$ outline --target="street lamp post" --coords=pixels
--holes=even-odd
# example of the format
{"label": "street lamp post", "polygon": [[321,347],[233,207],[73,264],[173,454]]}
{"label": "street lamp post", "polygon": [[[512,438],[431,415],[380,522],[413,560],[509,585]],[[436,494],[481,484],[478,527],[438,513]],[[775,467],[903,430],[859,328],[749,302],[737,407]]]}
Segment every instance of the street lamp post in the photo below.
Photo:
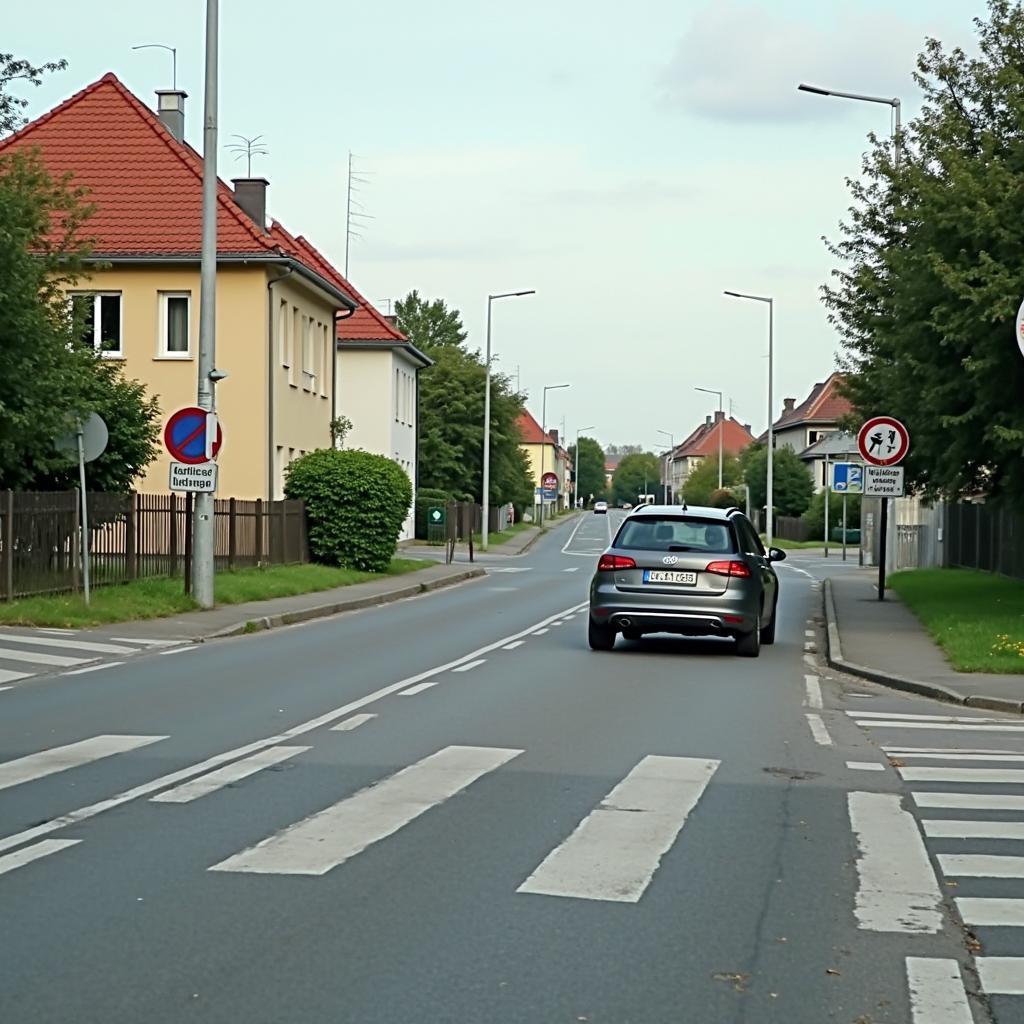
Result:
{"label": "street lamp post", "polygon": [[723,450],[724,420],[722,415],[723,411],[723,392],[699,387],[695,387],[697,391],[718,396],[719,402],[718,411],[719,415],[718,420],[718,489],[721,490],[723,486]]}
{"label": "street lamp post", "polygon": [[489,523],[490,449],[491,371],[491,308],[493,300],[535,294],[535,290],[523,291],[488,295],[486,334],[485,404],[484,419],[483,468],[482,497],[482,516],[481,549],[486,551],[488,546],[489,532]]}
{"label": "street lamp post", "polygon": [[730,297],[767,303],[769,310],[769,338],[767,404],[768,408],[767,449],[766,510],[766,536],[770,548],[773,540],[773,466],[774,444],[773,411],[773,369],[774,347],[773,335],[774,305],[774,298],[725,290],[724,294]]}
{"label": "street lamp post", "polygon": [[578,505],[579,491],[579,474],[578,469],[579,467],[580,435],[583,430],[594,429],[594,425],[583,426],[576,429],[576,441],[573,472],[574,480],[573,496],[574,500],[574,505]]}
{"label": "street lamp post", "polygon": [[542,406],[542,434],[540,480],[541,492],[539,506],[539,516],[540,524],[543,525],[544,515],[544,505],[543,484],[545,469],[545,456],[548,439],[546,420],[546,397],[548,391],[567,388],[572,385],[566,384],[547,386],[543,387]]}
{"label": "street lamp post", "polygon": [[670,448],[664,459],[665,467],[665,479],[663,487],[663,500],[664,504],[668,505],[669,472],[670,458],[675,446],[674,434],[658,428],[657,432],[666,436],[670,439]]}
{"label": "street lamp post", "polygon": [[900,165],[901,102],[898,97],[885,97],[852,93],[828,89],[803,83],[798,86],[798,90],[817,95],[829,96],[857,101],[888,105],[894,110],[894,166],[898,172]]}

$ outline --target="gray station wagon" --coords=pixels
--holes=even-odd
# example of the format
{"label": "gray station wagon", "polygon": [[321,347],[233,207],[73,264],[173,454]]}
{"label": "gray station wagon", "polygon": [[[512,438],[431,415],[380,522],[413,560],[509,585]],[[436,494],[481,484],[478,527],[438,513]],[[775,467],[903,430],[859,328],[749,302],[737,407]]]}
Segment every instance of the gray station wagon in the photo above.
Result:
{"label": "gray station wagon", "polygon": [[766,552],[752,524],[739,509],[648,505],[640,506],[624,519],[610,548],[601,556],[591,584],[587,637],[592,650],[611,651],[619,633],[632,641],[652,632],[735,638],[738,655],[757,658],[761,645],[775,642],[778,579],[772,563],[786,558],[784,550],[773,548]]}

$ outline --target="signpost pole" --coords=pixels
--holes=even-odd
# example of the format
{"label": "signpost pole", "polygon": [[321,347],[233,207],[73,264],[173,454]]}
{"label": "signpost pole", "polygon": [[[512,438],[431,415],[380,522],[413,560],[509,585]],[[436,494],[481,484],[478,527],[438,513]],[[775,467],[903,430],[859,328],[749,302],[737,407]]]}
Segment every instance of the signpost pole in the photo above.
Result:
{"label": "signpost pole", "polygon": [[86,606],[90,606],[90,566],[89,535],[86,487],[85,464],[84,431],[83,423],[79,419],[76,432],[78,452],[81,508],[81,543],[83,563],[83,576],[84,598]]}
{"label": "signpost pole", "polygon": [[[206,29],[204,111],[200,324],[198,360],[197,406],[209,413],[215,412],[214,373],[215,364],[217,224],[216,219],[217,204],[218,24],[219,0],[206,0]],[[214,603],[214,493],[198,492],[193,517],[192,582],[193,595],[200,608],[211,608]]]}
{"label": "signpost pole", "polygon": [[842,526],[843,535],[842,544],[842,559],[845,563],[847,559],[847,515],[848,495],[844,492],[843,497]]}
{"label": "signpost pole", "polygon": [[884,601],[886,567],[888,512],[889,499],[882,496],[881,502],[879,541],[878,574],[878,601]]}
{"label": "signpost pole", "polygon": [[829,472],[829,457],[826,452],[825,459],[825,480],[824,503],[824,555],[827,559],[829,555],[829,520],[831,488],[831,482]]}

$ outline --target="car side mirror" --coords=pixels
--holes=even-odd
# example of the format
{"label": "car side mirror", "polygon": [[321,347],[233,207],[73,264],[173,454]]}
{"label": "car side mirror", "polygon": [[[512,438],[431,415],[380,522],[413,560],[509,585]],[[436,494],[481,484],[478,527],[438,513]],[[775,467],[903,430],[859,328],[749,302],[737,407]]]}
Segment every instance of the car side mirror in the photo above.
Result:
{"label": "car side mirror", "polygon": [[787,553],[782,549],[775,547],[771,547],[768,551],[768,557],[771,562],[776,562],[785,560],[787,557]]}

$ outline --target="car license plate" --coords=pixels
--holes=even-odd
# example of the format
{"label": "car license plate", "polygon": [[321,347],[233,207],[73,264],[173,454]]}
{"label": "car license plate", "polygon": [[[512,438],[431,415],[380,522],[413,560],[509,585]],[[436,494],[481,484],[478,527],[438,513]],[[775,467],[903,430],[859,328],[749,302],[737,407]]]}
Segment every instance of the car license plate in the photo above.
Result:
{"label": "car license plate", "polygon": [[644,570],[643,579],[645,584],[649,583],[660,584],[666,583],[671,584],[692,586],[696,584],[696,572],[652,570]]}

